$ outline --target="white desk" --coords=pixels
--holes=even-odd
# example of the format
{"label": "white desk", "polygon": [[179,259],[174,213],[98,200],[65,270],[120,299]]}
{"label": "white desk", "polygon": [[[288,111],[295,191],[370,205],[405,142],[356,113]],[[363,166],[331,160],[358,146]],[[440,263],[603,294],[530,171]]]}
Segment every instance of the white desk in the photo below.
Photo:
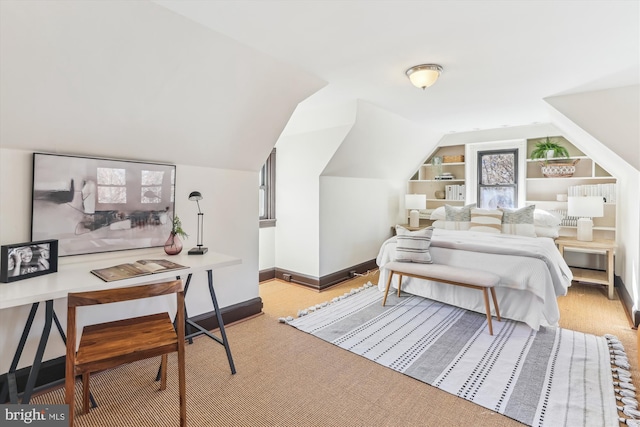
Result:
{"label": "white desk", "polygon": [[[53,299],[66,298],[68,293],[82,291],[88,291],[135,285],[174,279],[177,275],[181,276],[203,271],[213,270],[241,263],[241,259],[218,253],[209,252],[204,255],[187,255],[186,253],[168,257],[161,249],[156,253],[146,253],[140,256],[124,255],[97,260],[71,263],[59,266],[59,272],[10,283],[0,283],[0,309],[15,307]],[[133,262],[139,259],[166,259],[189,268],[109,282],[104,281],[89,272],[94,269],[105,268],[120,264]]]}
{"label": "white desk", "polygon": [[[12,403],[17,403],[17,391],[15,381],[15,372],[40,302],[45,302],[45,323],[21,403],[28,403],[33,391],[53,321],[64,340],[66,340],[64,332],[53,309],[53,300],[67,297],[68,293],[82,291],[98,290],[172,280],[177,277],[186,277],[185,286],[185,294],[187,293],[192,274],[207,271],[209,288],[222,338],[219,338],[190,320],[186,312],[187,325],[196,328],[197,332],[187,335],[188,339],[201,334],[205,334],[225,347],[232,374],[236,374],[221,315],[213,287],[212,271],[241,263],[239,258],[213,252],[209,252],[203,255],[187,255],[186,253],[170,257],[161,250],[137,256],[126,254],[109,256],[99,260],[73,262],[59,266],[59,272],[10,283],[0,283],[0,309],[32,304],[32,308],[7,376],[7,381],[0,394],[0,402],[5,402],[8,391]],[[120,264],[133,262],[139,259],[161,259],[165,258],[188,268],[109,282],[106,282],[89,272],[94,269],[105,268]]]}

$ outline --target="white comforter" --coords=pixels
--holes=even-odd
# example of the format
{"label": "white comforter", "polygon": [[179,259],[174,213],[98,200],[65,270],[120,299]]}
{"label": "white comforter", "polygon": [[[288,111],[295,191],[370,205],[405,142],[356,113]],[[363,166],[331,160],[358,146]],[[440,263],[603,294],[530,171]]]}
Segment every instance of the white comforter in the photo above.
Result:
{"label": "white comforter", "polygon": [[[435,229],[431,243],[430,251],[434,263],[443,264],[492,272],[501,276],[501,281],[496,290],[501,316],[524,322],[537,331],[540,326],[557,326],[559,319],[559,312],[556,297],[565,295],[572,279],[571,271],[556,248],[552,238],[534,238],[503,234],[492,234],[477,232]],[[441,283],[411,278],[403,278],[403,291],[423,296],[479,312],[484,314],[484,302],[481,293],[471,289],[447,285]],[[394,236],[382,244],[376,261],[380,269],[378,288],[383,292],[389,275],[383,265],[395,259],[396,240]],[[397,280],[395,276],[392,285],[397,288]]]}

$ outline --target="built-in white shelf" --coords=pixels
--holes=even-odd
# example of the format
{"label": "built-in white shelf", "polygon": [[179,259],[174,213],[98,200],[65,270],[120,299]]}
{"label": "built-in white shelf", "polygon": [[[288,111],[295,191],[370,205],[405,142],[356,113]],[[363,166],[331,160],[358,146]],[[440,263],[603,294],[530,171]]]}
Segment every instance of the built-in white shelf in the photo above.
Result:
{"label": "built-in white shelf", "polygon": [[531,178],[527,178],[527,181],[541,181],[558,180],[569,181],[573,180],[577,181],[594,180],[614,180],[615,178],[608,176],[595,176],[587,177],[574,176],[570,177],[551,177]]}

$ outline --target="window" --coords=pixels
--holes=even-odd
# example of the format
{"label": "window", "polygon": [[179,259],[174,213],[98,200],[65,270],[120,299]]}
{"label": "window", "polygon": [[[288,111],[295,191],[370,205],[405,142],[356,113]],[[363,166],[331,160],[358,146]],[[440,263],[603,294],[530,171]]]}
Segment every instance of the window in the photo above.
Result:
{"label": "window", "polygon": [[276,157],[275,147],[262,167],[259,174],[259,211],[260,227],[266,227],[275,226],[276,219],[275,214],[275,179]]}
{"label": "window", "polygon": [[504,208],[513,208],[517,207],[518,201],[518,149],[509,149],[505,150],[483,151],[478,152],[478,190],[477,199],[479,208],[489,209]]}

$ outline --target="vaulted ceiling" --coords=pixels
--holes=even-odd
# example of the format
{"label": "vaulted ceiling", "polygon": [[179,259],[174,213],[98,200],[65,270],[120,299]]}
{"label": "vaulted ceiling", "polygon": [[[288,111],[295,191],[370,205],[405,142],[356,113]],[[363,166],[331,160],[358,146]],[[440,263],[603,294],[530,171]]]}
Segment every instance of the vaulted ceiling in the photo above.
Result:
{"label": "vaulted ceiling", "polygon": [[[416,136],[433,135],[433,145],[442,134],[550,122],[546,97],[639,84],[640,4],[637,0],[525,0],[396,1],[154,0],[143,1],[1,0],[0,9],[0,148],[94,155],[257,171],[294,113],[347,104],[370,105],[383,112],[415,124]],[[423,91],[412,86],[403,72],[412,65],[434,62],[445,68],[437,84]],[[357,147],[343,147],[342,152],[366,151],[370,138]],[[345,159],[335,158],[334,173],[344,168]],[[359,116],[359,136],[366,124]],[[407,152],[408,148],[396,147],[395,152]]]}
{"label": "vaulted ceiling", "polygon": [[[328,82],[327,86],[303,102],[302,107],[317,106],[354,99],[363,100],[441,133],[460,132],[549,121],[544,97],[638,84],[640,80],[640,2],[633,0],[448,0],[363,0],[334,1],[242,0],[154,0],[159,4],[244,44],[309,72]],[[438,63],[445,69],[435,85],[423,91],[411,86],[404,73],[408,67],[424,63]],[[262,71],[257,68],[252,71],[257,75]]]}

